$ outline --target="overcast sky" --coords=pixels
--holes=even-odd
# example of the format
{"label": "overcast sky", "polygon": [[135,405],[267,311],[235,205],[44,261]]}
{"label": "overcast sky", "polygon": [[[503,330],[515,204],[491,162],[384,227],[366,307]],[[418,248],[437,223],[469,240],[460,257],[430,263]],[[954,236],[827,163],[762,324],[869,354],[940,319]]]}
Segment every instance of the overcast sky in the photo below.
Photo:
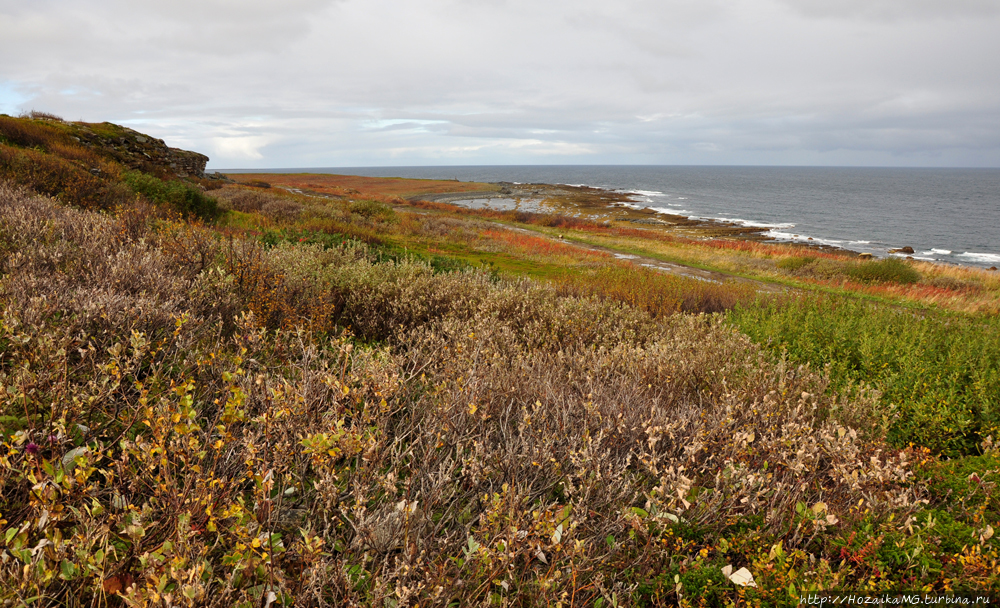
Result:
{"label": "overcast sky", "polygon": [[210,168],[374,166],[462,164],[688,164],[1000,166],[1000,0],[177,0],[0,0],[0,112],[50,111],[70,120],[117,122],[211,156]]}

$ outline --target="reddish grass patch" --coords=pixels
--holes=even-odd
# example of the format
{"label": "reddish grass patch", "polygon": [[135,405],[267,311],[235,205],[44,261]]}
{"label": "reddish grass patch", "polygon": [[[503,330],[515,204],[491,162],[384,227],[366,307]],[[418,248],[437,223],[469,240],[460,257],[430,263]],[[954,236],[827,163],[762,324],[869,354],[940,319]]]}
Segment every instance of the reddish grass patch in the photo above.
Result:
{"label": "reddish grass patch", "polygon": [[547,239],[506,230],[493,230],[489,229],[480,233],[483,237],[503,244],[520,252],[536,255],[582,257],[609,258],[609,254],[604,252],[587,250],[557,242]]}
{"label": "reddish grass patch", "polygon": [[323,174],[238,174],[229,176],[237,182],[245,183],[262,180],[274,185],[303,189],[338,196],[354,196],[364,198],[373,198],[384,202],[388,199],[397,200],[402,204],[402,198],[418,194],[434,194],[490,190],[495,189],[494,185],[472,182],[459,182],[455,181],[373,177]]}

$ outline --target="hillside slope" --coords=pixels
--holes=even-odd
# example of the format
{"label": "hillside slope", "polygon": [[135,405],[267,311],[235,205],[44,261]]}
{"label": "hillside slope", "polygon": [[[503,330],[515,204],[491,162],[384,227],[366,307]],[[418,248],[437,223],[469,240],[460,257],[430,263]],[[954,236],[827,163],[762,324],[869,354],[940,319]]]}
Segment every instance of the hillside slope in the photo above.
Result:
{"label": "hillside slope", "polygon": [[54,116],[36,113],[31,116],[18,118],[0,115],[0,179],[26,186],[37,192],[54,196],[65,202],[86,208],[109,209],[133,203],[137,193],[149,202],[171,206],[184,214],[212,218],[216,211],[214,200],[200,194],[207,187],[216,185],[210,180],[205,180],[204,168],[209,158],[201,154],[169,147],[162,141],[112,123],[96,124],[64,121]]}

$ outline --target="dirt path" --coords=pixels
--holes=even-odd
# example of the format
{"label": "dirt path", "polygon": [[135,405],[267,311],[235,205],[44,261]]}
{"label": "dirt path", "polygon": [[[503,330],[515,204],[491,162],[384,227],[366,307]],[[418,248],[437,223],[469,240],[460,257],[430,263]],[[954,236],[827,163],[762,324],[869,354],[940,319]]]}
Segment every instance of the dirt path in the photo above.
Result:
{"label": "dirt path", "polygon": [[[660,260],[650,257],[623,253],[607,247],[581,243],[548,235],[527,229],[491,222],[495,226],[508,230],[525,234],[574,247],[583,251],[591,251],[607,253],[618,259],[669,274],[720,284],[729,281],[733,281],[752,284],[758,292],[775,293],[789,291],[788,287],[733,275]],[[497,198],[497,192],[468,192],[466,193],[453,193],[438,195],[442,201],[475,198]],[[278,186],[283,189],[300,195],[324,199],[337,199],[342,197],[285,186]],[[393,210],[422,215],[434,215],[434,212],[407,206],[395,206]],[[434,197],[421,197],[423,201]]]}
{"label": "dirt path", "polygon": [[[623,253],[603,246],[582,243],[557,237],[552,237],[539,232],[500,223],[490,222],[500,228],[529,235],[576,248],[581,250],[607,253],[618,259],[628,261],[633,264],[653,269],[665,273],[718,284],[733,281],[752,284],[758,292],[777,293],[788,291],[788,287],[733,275],[660,260],[650,257]],[[396,211],[430,215],[434,213],[409,207],[394,207]]]}

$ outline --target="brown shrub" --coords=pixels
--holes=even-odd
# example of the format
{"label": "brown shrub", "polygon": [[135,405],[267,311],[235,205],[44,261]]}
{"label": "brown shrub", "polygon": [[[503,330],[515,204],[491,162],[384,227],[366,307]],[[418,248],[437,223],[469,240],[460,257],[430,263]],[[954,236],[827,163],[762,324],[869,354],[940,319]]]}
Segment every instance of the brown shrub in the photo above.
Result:
{"label": "brown shrub", "polygon": [[64,159],[31,149],[20,149],[0,144],[0,179],[6,180],[26,186],[42,194],[56,197],[66,203],[92,209],[111,209],[132,199],[134,195],[125,185],[114,183],[108,183],[73,163]]}
{"label": "brown shrub", "polygon": [[58,133],[50,126],[7,116],[0,116],[0,138],[18,146],[27,147],[46,147],[53,139],[58,137]]}
{"label": "brown shrub", "polygon": [[30,118],[36,120],[49,120],[59,122],[65,122],[64,119],[59,116],[52,113],[41,111],[31,110],[25,117]]}
{"label": "brown shrub", "polygon": [[276,221],[290,221],[299,215],[303,209],[302,205],[285,197],[275,194],[258,190],[251,190],[244,188],[228,187],[217,191],[212,194],[219,202],[225,208],[247,213],[259,212]]}
{"label": "brown shrub", "polygon": [[223,253],[226,272],[232,276],[236,293],[242,303],[264,327],[273,329],[280,328],[305,327],[315,331],[326,331],[332,328],[339,316],[342,305],[342,297],[337,291],[323,288],[313,281],[287,274],[283,266],[255,240],[230,239]]}

